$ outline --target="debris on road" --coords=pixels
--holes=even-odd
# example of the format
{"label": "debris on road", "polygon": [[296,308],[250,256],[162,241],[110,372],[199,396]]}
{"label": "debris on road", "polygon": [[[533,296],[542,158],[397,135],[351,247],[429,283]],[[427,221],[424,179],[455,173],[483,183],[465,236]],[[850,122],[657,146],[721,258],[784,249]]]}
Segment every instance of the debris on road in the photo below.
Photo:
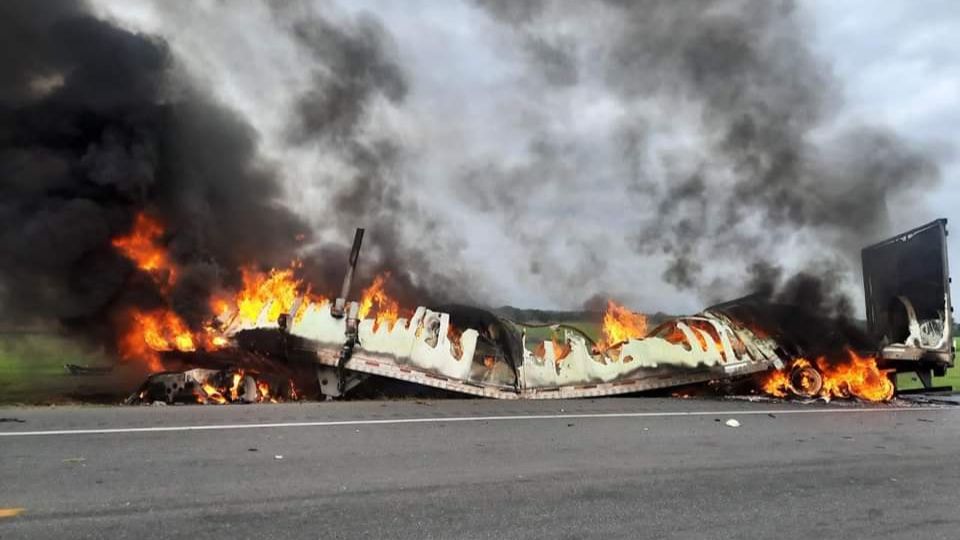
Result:
{"label": "debris on road", "polygon": [[149,403],[154,404],[191,403],[212,404],[273,402],[297,399],[296,387],[292,379],[274,373],[270,376],[264,376],[253,370],[240,368],[219,370],[196,368],[181,372],[163,372],[151,375],[136,392],[127,398],[126,403],[131,404]]}

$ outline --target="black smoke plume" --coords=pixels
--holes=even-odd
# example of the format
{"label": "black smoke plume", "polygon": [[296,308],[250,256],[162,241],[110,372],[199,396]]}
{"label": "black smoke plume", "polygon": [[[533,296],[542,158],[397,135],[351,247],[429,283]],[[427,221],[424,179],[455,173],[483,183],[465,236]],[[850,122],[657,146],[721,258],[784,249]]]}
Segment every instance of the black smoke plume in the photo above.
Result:
{"label": "black smoke plume", "polygon": [[308,232],[307,227],[279,203],[280,193],[273,168],[258,158],[256,134],[246,122],[184,76],[168,46],[159,37],[135,33],[93,16],[85,3],[72,0],[9,0],[0,5],[0,170],[0,315],[6,321],[59,321],[109,340],[113,331],[109,321],[131,306],[151,307],[161,301],[154,285],[113,249],[110,239],[127,233],[137,213],[146,212],[167,226],[165,241],[181,272],[172,294],[173,307],[194,326],[206,315],[208,294],[223,283],[235,283],[241,264],[284,265],[295,255],[297,235]]}

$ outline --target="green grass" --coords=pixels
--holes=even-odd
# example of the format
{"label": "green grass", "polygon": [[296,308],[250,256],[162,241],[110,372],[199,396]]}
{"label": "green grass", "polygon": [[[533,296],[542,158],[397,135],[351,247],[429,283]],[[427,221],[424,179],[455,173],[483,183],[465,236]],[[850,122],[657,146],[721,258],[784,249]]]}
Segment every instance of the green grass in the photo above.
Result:
{"label": "green grass", "polygon": [[[955,390],[960,389],[960,353],[954,359],[955,366],[948,369],[946,374],[942,377],[934,377],[933,382],[934,386],[950,386]],[[897,375],[897,388],[903,390],[907,390],[921,388],[922,386],[915,374],[909,373],[901,373]],[[960,337],[954,340],[955,349],[960,350]]]}
{"label": "green grass", "polygon": [[67,376],[64,364],[69,363],[84,365],[106,365],[112,362],[104,353],[92,350],[82,345],[55,334],[0,334],[0,402],[14,403],[19,402],[38,402],[49,401],[56,397],[65,395],[79,389],[87,383]]}
{"label": "green grass", "polygon": [[[552,331],[551,327],[527,327],[526,332],[527,339],[526,340],[527,347],[531,349],[541,342],[550,339]],[[582,331],[595,341],[599,338],[600,334],[601,323],[597,322],[582,321],[578,322],[564,322],[562,324],[576,328]],[[558,333],[562,333],[564,328],[560,328]]]}

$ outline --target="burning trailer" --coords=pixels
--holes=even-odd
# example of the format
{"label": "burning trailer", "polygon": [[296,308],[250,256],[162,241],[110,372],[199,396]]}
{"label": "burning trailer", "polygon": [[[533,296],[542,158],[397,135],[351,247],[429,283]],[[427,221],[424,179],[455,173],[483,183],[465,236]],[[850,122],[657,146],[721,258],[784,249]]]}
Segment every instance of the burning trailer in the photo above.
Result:
{"label": "burning trailer", "polygon": [[933,378],[954,364],[945,220],[939,220],[862,250],[867,322],[866,332],[852,332],[794,306],[774,304],[757,295],[714,306],[696,315],[670,319],[648,331],[645,318],[609,301],[600,342],[573,325],[536,325],[550,329],[547,339],[531,339],[532,325],[512,321],[486,310],[465,306],[416,307],[407,317],[383,289],[386,276],[378,276],[357,302],[349,300],[363,235],[362,229],[357,231],[339,298],[332,302],[314,294],[283,270],[250,281],[259,285],[240,294],[234,308],[225,307],[203,336],[177,334],[177,328],[150,328],[140,333],[162,364],[192,368],[181,372],[162,372],[151,376],[129,401],[244,403],[297,398],[299,387],[328,398],[344,397],[372,375],[468,395],[502,399],[545,399],[608,396],[719,381],[755,381],[763,393],[779,397],[854,397],[871,401],[888,401],[895,393],[895,372],[914,372],[929,389]]}

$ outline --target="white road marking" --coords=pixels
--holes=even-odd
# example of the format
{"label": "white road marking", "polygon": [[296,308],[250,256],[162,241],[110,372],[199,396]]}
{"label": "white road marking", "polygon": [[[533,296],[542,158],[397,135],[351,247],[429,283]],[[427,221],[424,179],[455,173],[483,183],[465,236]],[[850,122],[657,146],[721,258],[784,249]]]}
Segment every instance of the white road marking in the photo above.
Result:
{"label": "white road marking", "polygon": [[646,418],[726,416],[790,415],[844,413],[848,414],[947,411],[954,409],[940,407],[915,407],[913,408],[871,408],[867,409],[853,408],[765,410],[688,411],[658,412],[557,414],[448,417],[322,421],[270,423],[238,424],[218,424],[175,426],[117,428],[56,430],[0,432],[0,437],[55,436],[103,434],[175,432],[308,427],[322,427],[443,423],[534,420],[605,419],[630,418]]}

